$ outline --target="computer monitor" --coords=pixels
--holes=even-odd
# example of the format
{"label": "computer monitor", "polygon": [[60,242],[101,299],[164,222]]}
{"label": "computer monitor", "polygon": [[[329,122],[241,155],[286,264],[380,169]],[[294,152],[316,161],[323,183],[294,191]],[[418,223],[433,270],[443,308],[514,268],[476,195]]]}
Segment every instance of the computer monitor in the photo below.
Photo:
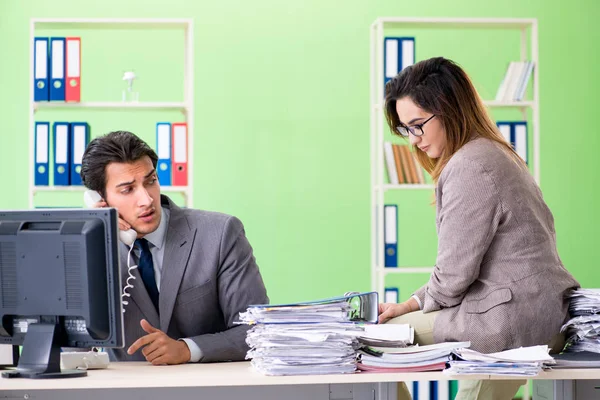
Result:
{"label": "computer monitor", "polygon": [[95,347],[123,347],[124,341],[121,284],[118,255],[117,211],[113,208],[52,210],[0,211],[0,344],[23,345],[18,365],[15,370],[1,373],[6,377],[55,378],[86,376],[86,371],[60,371],[60,347],[90,348]]}

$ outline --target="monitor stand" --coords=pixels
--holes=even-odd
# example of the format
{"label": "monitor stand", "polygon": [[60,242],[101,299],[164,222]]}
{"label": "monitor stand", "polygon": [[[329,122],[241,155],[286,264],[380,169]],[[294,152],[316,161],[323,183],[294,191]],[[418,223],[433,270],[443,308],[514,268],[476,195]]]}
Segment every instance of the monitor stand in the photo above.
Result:
{"label": "monitor stand", "polygon": [[87,371],[83,370],[61,370],[60,363],[60,356],[61,346],[65,341],[66,335],[62,324],[57,319],[53,322],[44,322],[29,324],[23,344],[23,350],[16,370],[3,372],[2,373],[3,378],[21,378],[44,379],[70,378],[87,376]]}

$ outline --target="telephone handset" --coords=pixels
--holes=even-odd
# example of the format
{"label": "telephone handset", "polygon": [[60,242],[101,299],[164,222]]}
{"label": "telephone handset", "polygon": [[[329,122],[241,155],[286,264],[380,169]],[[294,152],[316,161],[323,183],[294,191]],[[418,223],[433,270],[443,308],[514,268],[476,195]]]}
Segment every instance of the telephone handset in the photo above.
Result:
{"label": "telephone handset", "polygon": [[[125,306],[129,304],[126,298],[132,295],[127,291],[135,286],[131,283],[136,279],[132,272],[133,270],[137,268],[137,265],[131,265],[132,258],[131,254],[133,250],[133,244],[137,237],[137,232],[132,229],[126,230],[128,231],[119,230],[119,240],[130,247],[127,259],[127,266],[128,278],[126,279],[126,283],[122,290],[123,290],[122,296],[123,314],[125,311]],[[84,202],[87,207],[94,207],[92,206],[103,199],[97,191],[87,190],[84,193]]]}
{"label": "telephone handset", "polygon": [[[125,245],[132,246],[137,237],[137,233],[134,229],[130,229],[125,231],[123,230],[119,230],[119,238]],[[90,190],[84,191],[84,202],[87,207],[92,207],[96,203],[102,200],[101,196],[98,192]]]}

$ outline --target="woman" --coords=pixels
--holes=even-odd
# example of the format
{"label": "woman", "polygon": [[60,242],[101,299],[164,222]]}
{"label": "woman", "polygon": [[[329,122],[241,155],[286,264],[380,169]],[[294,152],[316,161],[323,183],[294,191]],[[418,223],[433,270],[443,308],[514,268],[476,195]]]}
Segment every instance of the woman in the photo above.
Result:
{"label": "woman", "polygon": [[[568,300],[566,295],[579,284],[564,267],[557,252],[553,217],[526,165],[502,136],[492,121],[468,76],[456,63],[443,58],[432,58],[406,68],[386,85],[385,112],[388,125],[395,134],[408,138],[420,163],[430,174],[436,184],[435,202],[437,215],[438,249],[436,265],[428,283],[420,289],[408,301],[398,304],[379,304],[380,322],[408,323],[415,327],[416,341],[421,344],[449,341],[470,341],[473,349],[486,353],[524,346],[550,344],[568,317]],[[457,399],[511,399],[524,380],[495,383],[488,381],[461,381]]]}

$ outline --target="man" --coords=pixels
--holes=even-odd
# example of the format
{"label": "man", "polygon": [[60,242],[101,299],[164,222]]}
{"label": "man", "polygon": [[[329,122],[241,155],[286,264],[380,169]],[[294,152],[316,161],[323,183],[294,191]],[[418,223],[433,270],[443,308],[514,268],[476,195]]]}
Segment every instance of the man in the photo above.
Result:
{"label": "man", "polygon": [[[219,213],[179,208],[167,196],[161,195],[156,170],[158,156],[147,144],[130,132],[116,131],[95,139],[87,147],[82,162],[81,177],[86,187],[99,193],[102,198],[97,207],[115,207],[119,214],[119,229],[126,230],[132,228],[137,232],[137,239],[133,250],[135,262],[139,267],[131,272],[135,277],[124,313],[125,349],[111,349],[111,358],[121,361],[135,361],[146,360],[155,365],[232,360],[243,360],[248,349],[245,339],[248,326],[234,324],[240,311],[245,311],[248,305],[268,303],[265,287],[242,224],[237,218]],[[130,248],[121,242],[120,257],[123,285],[128,277],[127,258]]]}

